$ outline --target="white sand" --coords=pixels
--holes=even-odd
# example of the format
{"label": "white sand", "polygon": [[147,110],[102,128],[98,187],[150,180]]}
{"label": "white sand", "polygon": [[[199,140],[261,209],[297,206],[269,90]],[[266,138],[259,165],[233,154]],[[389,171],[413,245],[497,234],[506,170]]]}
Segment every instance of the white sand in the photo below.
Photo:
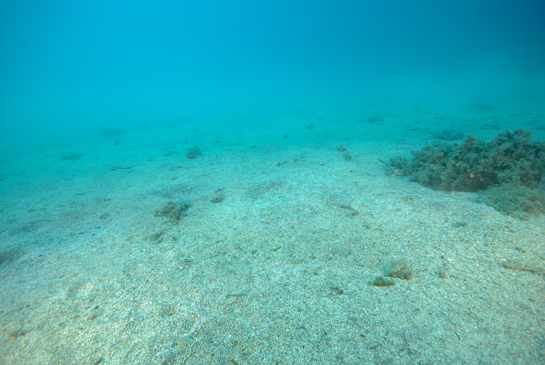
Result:
{"label": "white sand", "polygon": [[[545,112],[534,105],[488,110],[470,109],[446,113],[379,106],[352,113],[334,112],[322,115],[300,113],[235,121],[224,125],[195,120],[172,128],[163,125],[125,131],[121,136],[65,139],[55,145],[34,145],[3,151],[1,164],[0,263],[0,364],[412,364],[545,364],[545,278],[537,273],[503,268],[507,260],[529,267],[545,268],[545,216],[522,221],[505,215],[477,201],[476,194],[435,192],[391,173],[377,160],[406,155],[433,140],[430,132],[452,129],[490,140],[499,131],[482,129],[478,126],[497,121],[503,130],[545,124]],[[404,259],[413,272],[412,280],[396,279],[393,287],[373,287],[368,282],[384,273],[385,262]],[[192,206],[177,225],[153,213],[170,201],[188,201]],[[185,150],[196,145],[204,155],[194,160],[185,159]],[[384,123],[373,124],[357,122],[378,113],[384,117]],[[354,159],[347,162],[336,147],[343,144]],[[71,152],[85,154],[81,160],[60,160]],[[545,131],[534,130],[534,139],[545,139]],[[210,202],[218,195],[226,199],[221,203]],[[111,167],[133,167],[111,171]]]}

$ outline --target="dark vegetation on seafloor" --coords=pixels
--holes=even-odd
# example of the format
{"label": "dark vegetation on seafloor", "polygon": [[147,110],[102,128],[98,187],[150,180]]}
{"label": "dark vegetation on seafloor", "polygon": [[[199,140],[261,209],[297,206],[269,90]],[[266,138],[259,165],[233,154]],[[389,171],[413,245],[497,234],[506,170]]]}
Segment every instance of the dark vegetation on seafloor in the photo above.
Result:
{"label": "dark vegetation on seafloor", "polygon": [[440,142],[429,144],[416,151],[410,151],[413,157],[412,162],[402,158],[391,158],[390,162],[397,174],[410,176],[411,180],[431,188],[446,191],[478,192],[483,201],[500,211],[521,218],[526,218],[531,215],[538,215],[545,212],[545,143],[541,141],[531,141],[531,131],[520,128],[512,132],[500,133],[488,143],[469,134],[461,144]]}

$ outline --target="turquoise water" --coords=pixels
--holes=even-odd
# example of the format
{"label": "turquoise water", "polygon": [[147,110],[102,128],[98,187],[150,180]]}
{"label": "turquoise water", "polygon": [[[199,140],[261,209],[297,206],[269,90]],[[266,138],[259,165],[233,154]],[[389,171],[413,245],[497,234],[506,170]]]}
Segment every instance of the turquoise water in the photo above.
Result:
{"label": "turquoise water", "polygon": [[[31,1],[0,2],[0,364],[542,364],[545,360],[545,156],[545,1],[383,1]],[[418,156],[422,170],[410,161]]]}
{"label": "turquoise water", "polygon": [[116,126],[120,128],[146,123],[153,124],[168,123],[182,118],[238,116],[279,113],[294,109],[312,110],[320,113],[336,108],[353,109],[372,102],[397,101],[447,107],[476,102],[491,102],[513,98],[543,97],[545,60],[543,14],[545,9],[542,1],[418,1],[233,1],[88,2],[54,1],[3,2],[1,6],[0,121],[2,139],[24,138],[39,133],[85,130]]}

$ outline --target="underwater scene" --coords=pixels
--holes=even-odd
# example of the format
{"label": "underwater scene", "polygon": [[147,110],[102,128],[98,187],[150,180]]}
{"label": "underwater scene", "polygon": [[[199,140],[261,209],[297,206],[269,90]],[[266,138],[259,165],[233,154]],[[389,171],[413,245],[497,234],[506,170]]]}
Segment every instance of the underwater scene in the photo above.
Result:
{"label": "underwater scene", "polygon": [[0,2],[0,364],[85,364],[545,364],[545,24],[543,0],[412,0],[290,0],[111,1],[26,0]]}

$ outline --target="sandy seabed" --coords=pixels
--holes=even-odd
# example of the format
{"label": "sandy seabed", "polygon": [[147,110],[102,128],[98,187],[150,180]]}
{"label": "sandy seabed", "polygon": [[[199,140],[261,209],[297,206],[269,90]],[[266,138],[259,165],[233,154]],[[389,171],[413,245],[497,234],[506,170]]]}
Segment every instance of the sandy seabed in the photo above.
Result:
{"label": "sandy seabed", "polygon": [[[0,163],[0,364],[291,364],[545,364],[545,277],[545,216],[516,220],[478,201],[477,194],[433,191],[392,173],[380,160],[406,155],[434,139],[431,133],[450,128],[488,140],[507,128],[535,128],[534,139],[544,139],[545,111],[539,108],[518,105],[501,108],[471,108],[449,113],[377,106],[355,113],[314,115],[301,112],[220,123],[196,121],[124,130],[120,136],[92,136],[4,149]],[[385,274],[387,264],[403,260],[412,272],[411,280],[393,279],[395,285],[380,288],[369,283]],[[179,221],[156,213],[170,201],[191,204]],[[184,151],[197,145],[203,155],[189,160]],[[504,262],[514,263],[530,271],[506,269]],[[60,159],[72,153],[82,153],[81,159]],[[359,121],[380,114],[383,121]],[[498,122],[501,130],[487,129]]]}

